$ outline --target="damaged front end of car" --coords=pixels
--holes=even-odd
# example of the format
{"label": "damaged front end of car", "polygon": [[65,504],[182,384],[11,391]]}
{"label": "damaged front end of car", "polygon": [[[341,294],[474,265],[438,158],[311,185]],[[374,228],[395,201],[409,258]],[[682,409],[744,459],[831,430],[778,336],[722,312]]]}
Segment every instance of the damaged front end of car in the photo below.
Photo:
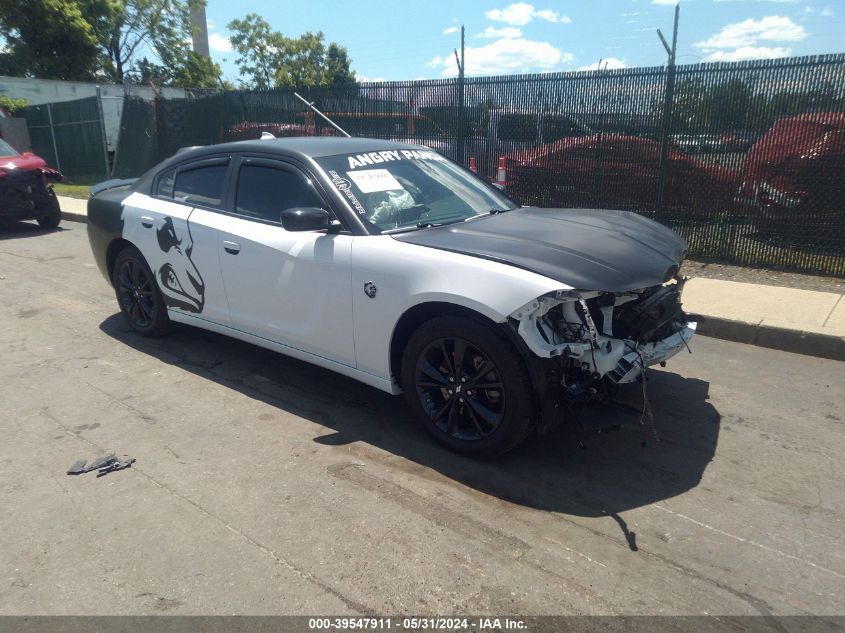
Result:
{"label": "damaged front end of car", "polygon": [[49,168],[27,169],[20,169],[8,166],[0,168],[0,219],[7,221],[16,221],[36,218],[46,208],[56,200],[50,183],[62,181],[62,175],[57,171]]}
{"label": "damaged front end of car", "polygon": [[[542,388],[539,399],[541,433],[566,421],[574,420],[585,428],[596,428],[595,421],[585,420],[580,415],[588,403],[613,401],[619,385],[644,381],[646,367],[663,363],[686,347],[694,334],[699,317],[683,312],[681,300],[684,278],[676,277],[660,285],[624,292],[560,290],[541,296],[513,312],[507,322],[535,360],[534,365],[542,374]],[[644,400],[641,414],[649,407]]]}

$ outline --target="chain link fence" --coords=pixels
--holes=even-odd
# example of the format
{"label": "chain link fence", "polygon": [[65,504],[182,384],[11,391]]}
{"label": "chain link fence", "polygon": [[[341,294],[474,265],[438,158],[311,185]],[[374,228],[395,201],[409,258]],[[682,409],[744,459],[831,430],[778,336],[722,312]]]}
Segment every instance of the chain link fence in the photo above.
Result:
{"label": "chain link fence", "polygon": [[109,172],[109,160],[106,143],[100,99],[96,96],[77,100],[28,106],[23,111],[29,131],[33,151],[40,156],[51,166],[61,171],[66,178],[83,183],[94,182],[108,178]]}
{"label": "chain link fence", "polygon": [[[675,67],[673,98],[666,104],[666,67],[477,78],[405,82],[366,83],[349,87],[305,91],[305,95],[350,134],[424,144],[468,166],[489,180],[501,180],[512,197],[526,205],[628,209],[667,224],[688,239],[692,258],[845,276],[845,54],[750,62],[702,64]],[[114,175],[121,177],[136,176],[182,147],[256,138],[265,130],[277,136],[334,135],[336,130],[311,113],[290,91],[238,91],[180,100],[126,98]]]}

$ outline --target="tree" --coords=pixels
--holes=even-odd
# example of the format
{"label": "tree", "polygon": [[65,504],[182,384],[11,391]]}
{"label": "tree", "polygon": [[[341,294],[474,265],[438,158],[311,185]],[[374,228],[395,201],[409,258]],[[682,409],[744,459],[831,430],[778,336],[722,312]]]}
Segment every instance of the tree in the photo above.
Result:
{"label": "tree", "polygon": [[[13,75],[74,80],[98,80],[121,82],[129,72],[137,76],[161,76],[165,83],[194,87],[214,87],[219,86],[221,71],[216,63],[192,52],[190,46],[191,31],[190,10],[193,5],[205,0],[0,0],[0,26],[7,34],[7,52],[0,55],[0,72]],[[151,50],[162,62],[158,66],[147,59],[137,60],[139,54]]]}
{"label": "tree", "polygon": [[234,20],[226,26],[233,33],[230,38],[233,48],[239,56],[236,62],[242,77],[242,83],[258,89],[267,89],[273,87],[332,87],[355,84],[355,73],[349,69],[351,63],[345,48],[335,43],[325,44],[323,32],[307,32],[296,38],[289,38],[272,29],[269,23],[256,14],[251,13],[239,20]]}
{"label": "tree", "polygon": [[106,73],[118,82],[122,82],[126,73],[136,69],[136,56],[147,46],[160,58],[163,67],[175,76],[182,75],[193,79],[199,72],[200,80],[205,84],[216,81],[220,73],[219,68],[208,63],[199,63],[190,57],[190,41],[192,30],[190,19],[190,9],[193,4],[205,0],[79,0],[86,8],[95,30],[104,56]]}
{"label": "tree", "polygon": [[0,0],[0,29],[6,40],[6,50],[0,54],[0,73],[15,76],[76,80],[90,80],[95,78],[100,67],[98,39],[94,29],[87,20],[80,3],[72,0]]}

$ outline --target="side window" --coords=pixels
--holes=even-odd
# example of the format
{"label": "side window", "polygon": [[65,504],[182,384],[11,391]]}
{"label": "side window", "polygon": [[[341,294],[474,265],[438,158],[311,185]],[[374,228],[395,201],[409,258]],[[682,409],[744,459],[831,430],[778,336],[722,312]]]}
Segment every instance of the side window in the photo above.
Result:
{"label": "side window", "polygon": [[227,166],[226,164],[216,164],[178,172],[175,179],[173,197],[178,201],[213,207],[220,207]]}
{"label": "side window", "polygon": [[281,212],[287,209],[299,207],[325,207],[324,202],[311,184],[303,177],[291,171],[260,165],[248,165],[241,166],[236,193],[236,213],[279,223]]}
{"label": "side window", "polygon": [[156,195],[171,198],[173,197],[173,188],[175,179],[176,171],[175,169],[171,169],[160,176],[158,182],[156,190]]}

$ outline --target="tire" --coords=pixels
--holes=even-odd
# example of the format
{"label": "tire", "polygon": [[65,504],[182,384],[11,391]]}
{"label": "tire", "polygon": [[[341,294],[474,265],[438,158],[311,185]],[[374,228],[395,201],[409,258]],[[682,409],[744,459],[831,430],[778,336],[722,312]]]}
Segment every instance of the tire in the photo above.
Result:
{"label": "tire", "polygon": [[49,197],[48,201],[37,209],[38,214],[36,218],[37,223],[43,228],[57,228],[61,219],[61,213],[60,206],[54,191],[50,188],[48,191]]}
{"label": "tire", "polygon": [[170,322],[164,300],[147,263],[138,249],[133,246],[127,246],[117,256],[112,272],[112,282],[120,309],[128,325],[136,332],[144,336],[154,337],[164,335],[170,329]]}
{"label": "tire", "polygon": [[[522,358],[513,346],[481,321],[461,316],[443,316],[427,321],[414,332],[404,350],[402,368],[402,385],[407,404],[415,416],[436,440],[457,452],[478,457],[490,457],[502,454],[518,445],[533,427],[534,403],[531,381]],[[456,355],[460,367],[455,370]]]}

